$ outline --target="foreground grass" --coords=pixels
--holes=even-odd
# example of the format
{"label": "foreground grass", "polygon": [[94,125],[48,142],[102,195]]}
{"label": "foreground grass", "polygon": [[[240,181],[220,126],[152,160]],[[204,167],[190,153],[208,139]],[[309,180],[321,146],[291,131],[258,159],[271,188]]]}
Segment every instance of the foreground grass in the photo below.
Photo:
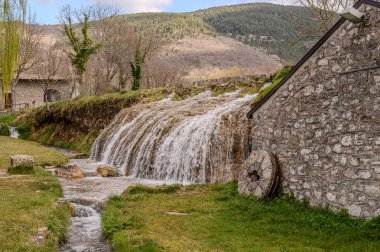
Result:
{"label": "foreground grass", "polygon": [[57,151],[44,147],[37,143],[29,141],[25,141],[11,138],[10,137],[0,136],[0,169],[7,169],[10,165],[10,156],[17,154],[29,155],[33,156],[35,161],[35,165],[39,166],[52,165],[56,165],[58,166],[67,163],[67,158],[61,153]]}
{"label": "foreground grass", "polygon": [[[105,235],[111,242],[112,248],[116,251],[380,251],[380,218],[367,223],[362,220],[351,219],[347,214],[341,213],[335,214],[325,209],[309,208],[306,203],[300,203],[290,197],[282,197],[265,202],[260,202],[251,197],[242,197],[237,194],[236,184],[231,183],[224,185],[177,187],[173,186],[164,188],[152,189],[141,187],[134,187],[122,196],[115,196],[110,199],[102,216],[102,221]],[[168,212],[182,213],[186,215],[172,215]]]}
{"label": "foreground grass", "polygon": [[[35,167],[33,174],[18,176],[4,177],[0,177],[0,231],[0,251],[57,251],[59,241],[63,240],[70,220],[70,211],[68,206],[55,204],[56,199],[62,196],[62,191],[58,181],[47,171],[40,167]],[[62,164],[67,161],[60,153],[47,149],[35,143],[13,139],[6,137],[0,137],[0,167],[5,168],[9,167],[9,156],[16,154],[29,154],[35,157],[38,164]],[[37,236],[42,236],[42,239],[37,239]]]}

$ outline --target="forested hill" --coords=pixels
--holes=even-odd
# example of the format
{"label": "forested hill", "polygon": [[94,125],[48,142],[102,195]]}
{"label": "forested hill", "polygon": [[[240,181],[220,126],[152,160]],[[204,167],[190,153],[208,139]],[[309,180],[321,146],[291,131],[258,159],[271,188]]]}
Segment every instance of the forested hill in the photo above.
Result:
{"label": "forested hill", "polygon": [[277,54],[280,58],[290,61],[296,61],[306,52],[308,43],[300,43],[294,44],[303,36],[296,27],[296,23],[301,23],[305,27],[314,25],[313,21],[310,17],[310,13],[307,8],[294,6],[287,6],[263,3],[254,3],[250,4],[246,4],[218,7],[208,9],[189,13],[149,13],[125,15],[122,17],[136,27],[141,26],[141,24],[152,26],[161,37],[179,39],[186,37],[197,37],[201,35],[213,36],[220,35],[224,35],[235,39],[252,46],[259,46],[268,49],[269,53]]}

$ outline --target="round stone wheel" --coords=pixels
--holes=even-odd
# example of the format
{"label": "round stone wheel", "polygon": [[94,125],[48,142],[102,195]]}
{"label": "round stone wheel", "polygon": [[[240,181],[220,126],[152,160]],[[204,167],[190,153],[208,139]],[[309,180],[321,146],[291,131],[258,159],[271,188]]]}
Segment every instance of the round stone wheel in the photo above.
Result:
{"label": "round stone wheel", "polygon": [[273,154],[262,150],[252,152],[248,158],[244,163],[239,175],[238,185],[238,189],[240,194],[249,195],[254,195],[260,199],[264,199],[270,195],[275,191],[278,181],[278,169],[276,160]]}

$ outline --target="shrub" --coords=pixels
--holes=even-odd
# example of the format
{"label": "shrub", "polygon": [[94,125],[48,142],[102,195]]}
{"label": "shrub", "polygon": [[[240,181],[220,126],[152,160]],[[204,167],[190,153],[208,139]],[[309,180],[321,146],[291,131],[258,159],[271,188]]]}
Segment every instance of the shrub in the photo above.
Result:
{"label": "shrub", "polygon": [[10,136],[10,132],[8,126],[7,126],[4,124],[0,124],[0,135],[3,136]]}

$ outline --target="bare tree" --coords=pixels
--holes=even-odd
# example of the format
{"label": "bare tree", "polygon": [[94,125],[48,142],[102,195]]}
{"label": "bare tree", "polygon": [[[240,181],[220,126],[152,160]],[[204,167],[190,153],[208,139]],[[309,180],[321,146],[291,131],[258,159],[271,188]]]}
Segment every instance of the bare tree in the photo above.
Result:
{"label": "bare tree", "polygon": [[335,24],[337,12],[353,4],[354,0],[298,0],[301,5],[308,8],[311,12],[313,17],[317,22],[317,26],[312,30],[308,29],[308,30],[304,32],[318,36],[326,32]]}
{"label": "bare tree", "polygon": [[91,33],[93,38],[96,43],[102,44],[102,47],[96,55],[91,60],[89,68],[89,72],[91,72],[91,76],[88,76],[88,93],[97,95],[108,91],[112,89],[111,84],[117,75],[118,70],[117,69],[116,61],[114,57],[114,51],[119,45],[115,44],[115,37],[121,35],[116,32],[116,27],[119,23],[117,19],[113,18],[120,12],[117,8],[111,5],[106,5],[98,3],[82,10],[82,12],[87,12],[91,20]]}
{"label": "bare tree", "polygon": [[40,50],[41,56],[41,62],[36,66],[37,77],[36,81],[40,84],[44,94],[44,100],[47,108],[49,111],[49,91],[61,80],[59,75],[61,67],[62,68],[65,61],[61,51],[53,46],[46,50]]}
{"label": "bare tree", "polygon": [[153,88],[167,86],[178,86],[181,82],[181,78],[180,74],[183,70],[184,66],[185,65],[181,64],[170,65],[164,62],[158,57],[152,57],[146,64],[143,79],[143,88]]}
{"label": "bare tree", "polygon": [[21,75],[26,72],[31,70],[39,63],[40,57],[38,52],[41,41],[41,34],[42,30],[40,26],[35,22],[35,16],[29,18],[29,23],[24,26],[20,35],[19,48],[16,65],[13,78],[11,90],[12,96],[12,108],[15,107],[16,98],[16,88],[19,82]]}

